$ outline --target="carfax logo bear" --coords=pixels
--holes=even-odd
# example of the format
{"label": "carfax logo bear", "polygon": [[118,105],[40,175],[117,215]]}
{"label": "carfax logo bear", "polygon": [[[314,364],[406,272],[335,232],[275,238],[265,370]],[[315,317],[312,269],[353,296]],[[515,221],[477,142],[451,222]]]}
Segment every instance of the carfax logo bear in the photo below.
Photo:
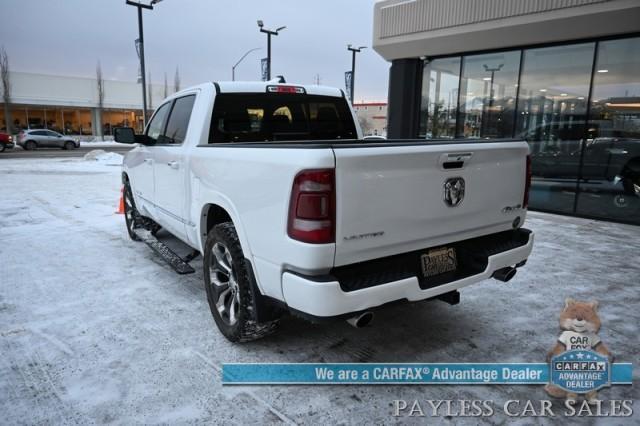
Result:
{"label": "carfax logo bear", "polygon": [[579,394],[585,394],[585,399],[590,403],[597,403],[597,390],[610,384],[610,363],[613,356],[602,342],[598,335],[601,326],[601,322],[597,312],[598,302],[582,302],[567,298],[559,321],[562,332],[559,337],[554,348],[549,352],[547,358],[550,363],[550,383],[545,386],[546,393],[554,397],[575,401]]}

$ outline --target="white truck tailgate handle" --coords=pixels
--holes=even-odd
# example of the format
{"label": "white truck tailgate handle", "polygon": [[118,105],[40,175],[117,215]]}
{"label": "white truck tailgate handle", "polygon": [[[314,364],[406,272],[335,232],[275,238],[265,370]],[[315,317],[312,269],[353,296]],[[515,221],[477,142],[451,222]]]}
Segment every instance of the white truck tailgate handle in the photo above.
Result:
{"label": "white truck tailgate handle", "polygon": [[144,161],[145,163],[149,164],[153,164],[153,159],[149,158],[145,158]]}
{"label": "white truck tailgate handle", "polygon": [[439,159],[439,165],[444,169],[460,169],[464,167],[465,163],[469,161],[473,154],[469,152],[463,152],[459,153],[446,153],[441,155]]}
{"label": "white truck tailgate handle", "polygon": [[176,161],[171,161],[167,163],[168,166],[173,169],[179,169],[179,163]]}

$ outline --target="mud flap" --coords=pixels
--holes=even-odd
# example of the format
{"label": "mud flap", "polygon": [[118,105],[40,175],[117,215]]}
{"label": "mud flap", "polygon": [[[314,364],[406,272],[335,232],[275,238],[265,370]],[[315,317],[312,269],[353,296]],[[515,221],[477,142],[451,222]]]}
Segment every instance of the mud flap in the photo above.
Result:
{"label": "mud flap", "polygon": [[281,317],[284,311],[279,304],[282,303],[274,299],[262,295],[258,287],[251,262],[245,258],[244,260],[253,296],[253,300],[252,309],[254,309],[256,321],[261,322],[266,322],[275,320]]}
{"label": "mud flap", "polygon": [[136,229],[134,232],[140,239],[152,249],[176,272],[182,275],[195,273],[195,271],[189,264],[153,235],[151,231],[143,229]]}

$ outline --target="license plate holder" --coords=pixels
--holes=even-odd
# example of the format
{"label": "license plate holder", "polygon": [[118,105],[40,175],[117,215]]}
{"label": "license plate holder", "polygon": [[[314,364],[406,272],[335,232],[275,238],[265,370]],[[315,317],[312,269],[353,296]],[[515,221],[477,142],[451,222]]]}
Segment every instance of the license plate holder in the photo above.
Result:
{"label": "license plate holder", "polygon": [[439,248],[432,249],[420,256],[422,274],[426,278],[432,277],[449,272],[454,272],[457,268],[457,257],[455,248],[451,247],[441,247]]}

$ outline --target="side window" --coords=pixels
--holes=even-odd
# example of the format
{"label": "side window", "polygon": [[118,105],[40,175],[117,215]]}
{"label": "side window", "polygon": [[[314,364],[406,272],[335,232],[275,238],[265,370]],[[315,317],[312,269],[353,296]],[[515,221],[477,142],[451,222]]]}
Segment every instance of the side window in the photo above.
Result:
{"label": "side window", "polygon": [[174,144],[182,144],[185,138],[196,95],[189,95],[176,99],[168,121],[163,143]]}
{"label": "side window", "polygon": [[158,109],[152,119],[148,126],[146,134],[150,144],[155,144],[163,132],[165,127],[166,119],[170,110],[171,102],[167,102]]}

